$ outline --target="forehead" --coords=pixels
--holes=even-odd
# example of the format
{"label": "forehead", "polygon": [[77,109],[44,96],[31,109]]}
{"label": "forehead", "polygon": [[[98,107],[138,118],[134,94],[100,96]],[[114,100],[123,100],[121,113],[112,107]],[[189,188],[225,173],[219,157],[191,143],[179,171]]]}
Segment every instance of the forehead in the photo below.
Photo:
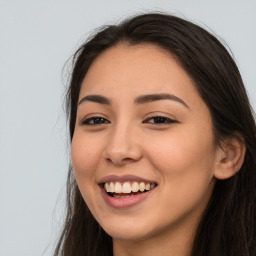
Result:
{"label": "forehead", "polygon": [[195,96],[200,97],[195,88],[193,82],[183,68],[178,63],[176,59],[166,50],[152,44],[140,44],[131,46],[126,44],[120,44],[105,51],[97,57],[95,61],[91,65],[83,81],[80,93],[80,97],[89,94],[103,94],[108,97],[119,98],[123,96],[130,97],[128,96],[135,97],[141,94],[150,93],[169,93],[174,94],[180,97]]}

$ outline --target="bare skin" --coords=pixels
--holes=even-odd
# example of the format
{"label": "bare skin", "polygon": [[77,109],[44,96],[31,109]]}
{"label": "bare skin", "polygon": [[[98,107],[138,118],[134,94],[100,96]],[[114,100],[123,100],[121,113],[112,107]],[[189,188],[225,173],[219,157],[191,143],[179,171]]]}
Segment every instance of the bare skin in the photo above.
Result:
{"label": "bare skin", "polygon": [[[219,163],[223,156],[222,151],[215,143],[212,128],[212,120],[208,109],[195,88],[190,78],[169,53],[155,45],[142,45],[130,46],[121,44],[102,53],[92,64],[84,80],[80,91],[76,125],[72,145],[72,160],[76,179],[83,197],[94,217],[108,234],[113,237],[114,256],[159,255],[185,256],[190,254],[196,229],[213,191],[216,175],[222,173]],[[138,204],[123,208],[117,208],[110,205],[105,200],[99,185],[100,181],[109,175],[121,176],[131,175],[155,182],[157,185],[149,196]],[[159,99],[147,100],[142,96],[157,94]],[[92,100],[91,95],[100,95],[102,100]]]}

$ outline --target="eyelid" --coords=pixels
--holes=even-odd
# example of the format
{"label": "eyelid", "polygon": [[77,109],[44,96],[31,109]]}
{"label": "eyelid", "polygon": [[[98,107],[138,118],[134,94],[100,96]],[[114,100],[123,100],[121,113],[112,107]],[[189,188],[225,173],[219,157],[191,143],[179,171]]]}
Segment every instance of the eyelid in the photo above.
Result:
{"label": "eyelid", "polygon": [[[144,120],[143,123],[147,123],[155,125],[167,125],[171,124],[179,122],[178,121],[174,119],[167,117],[163,115],[155,115],[150,117],[149,117]],[[155,123],[147,122],[152,119],[156,119],[157,118],[161,118],[166,120],[164,121],[168,121],[166,122]]]}
{"label": "eyelid", "polygon": [[[144,123],[149,120],[153,118],[158,118],[158,117],[167,119],[168,121],[169,119],[169,123],[177,123],[179,122],[176,117],[175,117],[171,115],[170,114],[170,113],[154,111],[155,112],[151,112],[146,115],[143,120],[144,120],[143,123]],[[163,122],[162,124],[164,124]],[[168,124],[167,122],[166,124]]]}
{"label": "eyelid", "polygon": [[[101,115],[94,114],[93,116],[89,115],[85,116],[79,123],[81,125],[92,126],[96,126],[108,123],[112,123],[105,117],[104,117]],[[95,119],[104,119],[104,123],[94,124],[90,124],[86,122],[90,122],[90,121]],[[106,121],[108,122],[105,122]]]}
{"label": "eyelid", "polygon": [[[149,116],[145,117],[142,123],[147,123],[153,125],[158,125],[156,126],[163,125],[169,125],[174,123],[178,123],[178,121],[176,118],[172,117],[167,117],[166,115],[170,116],[167,114],[151,112],[152,113],[148,113]],[[79,123],[80,125],[93,126],[98,126],[111,123],[106,116],[98,113],[92,113],[90,114],[85,116]],[[102,122],[92,124],[88,123],[92,120],[95,120],[96,119],[102,119]],[[157,119],[158,117],[160,120],[160,122],[148,122],[152,119]],[[164,118],[165,122],[161,122]]]}

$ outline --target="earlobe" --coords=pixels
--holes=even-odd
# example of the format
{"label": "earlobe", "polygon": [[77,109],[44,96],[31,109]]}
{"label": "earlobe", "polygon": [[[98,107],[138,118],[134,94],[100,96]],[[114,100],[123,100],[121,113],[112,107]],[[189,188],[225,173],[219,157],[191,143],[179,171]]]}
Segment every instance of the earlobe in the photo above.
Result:
{"label": "earlobe", "polygon": [[246,147],[242,138],[238,136],[236,137],[228,138],[223,142],[221,147],[218,147],[217,151],[216,160],[216,166],[214,174],[215,178],[223,180],[223,179],[227,179],[235,175],[240,169],[244,161],[245,154],[246,150]]}

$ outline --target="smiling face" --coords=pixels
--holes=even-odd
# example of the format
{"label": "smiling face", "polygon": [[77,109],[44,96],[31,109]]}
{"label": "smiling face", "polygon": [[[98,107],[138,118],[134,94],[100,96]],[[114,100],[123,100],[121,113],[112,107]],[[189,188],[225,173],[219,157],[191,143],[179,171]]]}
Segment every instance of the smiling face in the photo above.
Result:
{"label": "smiling face", "polygon": [[[155,45],[142,45],[130,46],[121,44],[105,51],[93,62],[83,81],[79,97],[76,125],[72,142],[72,160],[76,179],[82,195],[91,212],[104,230],[116,240],[125,240],[140,241],[150,239],[191,234],[197,225],[212,193],[215,181],[214,176],[217,146],[214,142],[211,117],[208,108],[199,95],[190,78],[170,54]],[[132,192],[140,189],[145,192]]]}

